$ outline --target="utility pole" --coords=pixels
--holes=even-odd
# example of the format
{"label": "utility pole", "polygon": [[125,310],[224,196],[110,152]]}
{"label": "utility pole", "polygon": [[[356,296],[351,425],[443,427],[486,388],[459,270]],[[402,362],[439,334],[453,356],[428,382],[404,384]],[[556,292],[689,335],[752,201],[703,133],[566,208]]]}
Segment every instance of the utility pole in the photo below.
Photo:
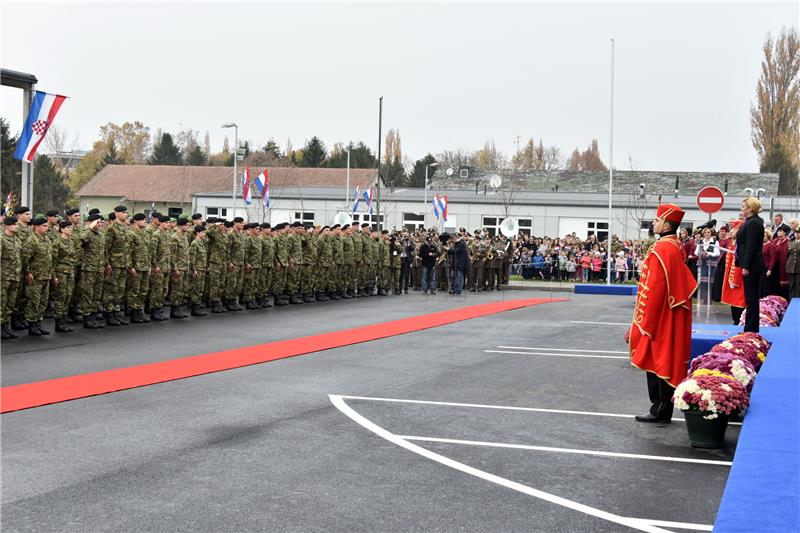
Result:
{"label": "utility pole", "polygon": [[609,147],[610,151],[609,160],[609,180],[608,203],[608,238],[607,254],[608,258],[607,265],[607,284],[611,285],[611,275],[613,256],[611,248],[612,238],[612,203],[613,181],[613,134],[614,104],[614,61],[615,41],[611,38],[611,89],[610,112],[610,140]]}
{"label": "utility pole", "polygon": [[382,95],[379,99],[379,129],[377,157],[378,173],[376,187],[376,205],[377,227],[379,234],[381,230],[380,197],[381,185],[381,152],[382,130]]}

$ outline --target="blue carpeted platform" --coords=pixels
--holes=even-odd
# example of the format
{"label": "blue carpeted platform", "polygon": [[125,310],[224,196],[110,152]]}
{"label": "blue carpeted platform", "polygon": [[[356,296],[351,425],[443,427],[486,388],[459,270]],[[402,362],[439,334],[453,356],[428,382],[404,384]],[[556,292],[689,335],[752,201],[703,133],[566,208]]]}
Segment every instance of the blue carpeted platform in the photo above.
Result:
{"label": "blue carpeted platform", "polygon": [[582,284],[575,284],[575,294],[600,294],[623,295],[637,295],[637,285],[632,285]]}
{"label": "blue carpeted platform", "polygon": [[[743,331],[743,326],[738,326],[718,324],[709,324],[693,323],[692,328],[691,351],[691,359],[708,352],[713,346]],[[764,338],[773,343],[779,328],[761,328],[760,332]]]}
{"label": "blue carpeted platform", "polygon": [[776,329],[772,347],[756,379],[749,408],[742,427],[733,463],[719,509],[713,531],[718,533],[791,532],[800,531],[800,299],[793,299],[780,327]]}

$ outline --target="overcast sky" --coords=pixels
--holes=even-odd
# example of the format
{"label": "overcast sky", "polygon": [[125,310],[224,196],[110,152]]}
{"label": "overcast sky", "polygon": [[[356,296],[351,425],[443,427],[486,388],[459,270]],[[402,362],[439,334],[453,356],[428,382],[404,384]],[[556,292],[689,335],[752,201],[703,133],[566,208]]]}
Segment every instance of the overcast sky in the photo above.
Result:
{"label": "overcast sky", "polygon": [[[609,160],[610,38],[616,40],[614,155],[615,168],[627,169],[629,155],[640,170],[756,171],[758,163],[750,141],[749,110],[759,72],[764,35],[798,23],[798,2],[708,3],[531,3],[485,4],[443,3],[346,4],[200,3],[99,4],[8,2],[2,4],[2,67],[36,74],[40,89],[69,96],[55,123],[89,149],[102,123],[140,120],[151,128],[174,132],[186,128],[210,132],[213,151],[220,150],[224,134],[221,123],[238,122],[241,137],[261,144],[273,136],[283,148],[290,137],[295,149],[316,134],[330,147],[334,142],[354,140],[377,146],[378,96],[384,96],[384,129],[400,129],[404,153],[413,159],[448,149],[477,149],[489,138],[506,154],[514,153],[516,136],[543,138],[546,145],[558,145],[566,157],[576,145],[584,148],[596,136],[604,161]],[[15,133],[22,127],[21,92],[3,86],[0,104]]]}

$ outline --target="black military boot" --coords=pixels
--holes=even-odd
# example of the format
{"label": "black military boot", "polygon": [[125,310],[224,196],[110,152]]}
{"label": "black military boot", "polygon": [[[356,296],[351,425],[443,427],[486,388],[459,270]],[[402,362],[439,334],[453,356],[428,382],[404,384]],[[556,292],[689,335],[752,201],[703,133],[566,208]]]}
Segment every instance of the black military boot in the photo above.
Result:
{"label": "black military boot", "polygon": [[159,322],[167,320],[167,317],[164,316],[163,313],[162,309],[158,308],[154,309],[151,309],[151,321]]}
{"label": "black military boot", "polygon": [[15,339],[19,337],[11,331],[10,327],[7,323],[3,323],[5,324],[2,324],[2,340],[6,340]]}
{"label": "black military boot", "polygon": [[302,304],[303,302],[302,298],[300,298],[299,294],[295,293],[293,293],[290,298],[289,303],[292,304]]}
{"label": "black military boot", "polygon": [[192,304],[191,307],[191,316],[205,316],[208,315],[204,312],[199,304]]}
{"label": "black military boot", "polygon": [[50,335],[50,331],[43,329],[41,320],[36,322],[36,327],[40,334],[43,335]]}
{"label": "black military boot", "polygon": [[74,332],[73,328],[66,325],[66,319],[63,318],[59,319],[55,319],[55,331],[61,333]]}
{"label": "black military boot", "polygon": [[75,309],[71,309],[69,312],[69,319],[74,323],[80,323],[84,320],[79,310]]}
{"label": "black military boot", "polygon": [[107,312],[105,313],[106,325],[116,327],[114,326],[118,326],[122,325],[121,323],[116,316],[116,314],[111,312]]}
{"label": "black military boot", "polygon": [[28,330],[28,334],[31,336],[42,336],[43,334],[38,328],[36,322],[29,322]]}
{"label": "black military boot", "polygon": [[315,303],[316,301],[316,299],[312,293],[308,293],[303,296],[303,300],[307,303]]}
{"label": "black military boot", "polygon": [[126,320],[122,311],[118,311],[114,313],[116,317],[120,324],[126,326],[130,324],[130,323],[127,319]]}
{"label": "black military boot", "polygon": [[238,304],[236,299],[232,299],[228,301],[227,306],[227,310],[230,311],[237,312],[242,310],[242,309]]}
{"label": "black military boot", "polygon": [[212,306],[212,308],[211,312],[215,314],[222,313],[226,313],[227,309],[219,302],[214,302]]}
{"label": "black military boot", "polygon": [[181,314],[179,307],[175,305],[171,305],[173,306],[170,306],[170,318],[173,319],[180,319],[185,317]]}
{"label": "black military boot", "polygon": [[144,323],[143,314],[143,310],[137,309],[131,309],[130,313],[131,313],[130,323],[135,324],[139,324]]}
{"label": "black military boot", "polygon": [[262,307],[264,308],[268,308],[272,307],[272,304],[270,302],[270,297],[268,296],[264,296],[263,299]]}
{"label": "black military boot", "polygon": [[348,293],[346,290],[342,290],[339,294],[342,299],[350,299],[352,298]]}
{"label": "black military boot", "polygon": [[29,327],[27,323],[22,317],[16,316],[17,317],[12,317],[11,328],[17,331],[22,331],[28,329]]}

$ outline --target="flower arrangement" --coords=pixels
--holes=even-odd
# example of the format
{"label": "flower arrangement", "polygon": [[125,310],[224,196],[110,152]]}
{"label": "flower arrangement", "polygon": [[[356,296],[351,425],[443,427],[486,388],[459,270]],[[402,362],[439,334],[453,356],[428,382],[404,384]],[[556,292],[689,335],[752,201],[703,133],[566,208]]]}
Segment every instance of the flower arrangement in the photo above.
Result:
{"label": "flower arrangement", "polygon": [[[770,327],[778,326],[781,322],[788,306],[788,302],[780,296],[774,295],[770,295],[761,299],[759,303],[759,326]],[[740,325],[744,325],[746,318],[746,311],[743,311],[740,320]]]}
{"label": "flower arrangement", "polygon": [[690,378],[702,375],[720,375],[729,376],[733,378],[744,386],[749,395],[753,386],[756,373],[755,369],[750,361],[735,354],[727,352],[709,352],[692,360],[689,371]]}
{"label": "flower arrangement", "polygon": [[754,339],[733,337],[714,346],[711,350],[712,353],[726,353],[747,360],[753,367],[757,372],[766,358],[766,353],[768,349],[763,349],[763,345],[759,343]]}
{"label": "flower arrangement", "polygon": [[699,369],[695,375],[690,376],[680,383],[674,393],[673,398],[674,406],[683,411],[696,411],[701,413],[704,419],[710,420],[718,418],[720,414],[729,415],[733,412],[746,408],[749,404],[749,396],[745,386],[732,377],[717,370]]}

